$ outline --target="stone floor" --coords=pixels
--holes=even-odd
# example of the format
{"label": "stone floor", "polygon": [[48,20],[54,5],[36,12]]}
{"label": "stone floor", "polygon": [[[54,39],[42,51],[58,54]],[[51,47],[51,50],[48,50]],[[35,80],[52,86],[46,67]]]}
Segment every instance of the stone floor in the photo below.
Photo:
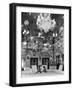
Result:
{"label": "stone floor", "polygon": [[22,70],[21,75],[22,77],[27,76],[27,77],[30,76],[45,76],[49,75],[47,76],[59,75],[63,75],[64,73],[65,72],[59,69],[58,71],[55,67],[51,67],[51,68],[46,71],[48,72],[43,72],[39,73],[41,72],[35,72],[37,73],[32,72],[32,69],[23,71]]}

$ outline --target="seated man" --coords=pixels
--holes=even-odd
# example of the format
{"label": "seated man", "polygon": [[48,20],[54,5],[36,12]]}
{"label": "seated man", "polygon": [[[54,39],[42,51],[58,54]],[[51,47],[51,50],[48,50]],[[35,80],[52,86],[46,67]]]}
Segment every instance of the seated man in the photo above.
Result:
{"label": "seated man", "polygon": [[47,67],[43,66],[43,72],[47,72],[46,68]]}

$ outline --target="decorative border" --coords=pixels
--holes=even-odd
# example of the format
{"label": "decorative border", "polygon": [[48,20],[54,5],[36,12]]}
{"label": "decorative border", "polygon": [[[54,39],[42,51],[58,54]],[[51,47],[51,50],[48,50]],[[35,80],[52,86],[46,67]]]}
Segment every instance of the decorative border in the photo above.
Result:
{"label": "decorative border", "polygon": [[[69,6],[62,6],[48,5],[33,4],[25,4],[17,3],[14,3],[10,4],[9,8],[10,6],[10,40],[9,41],[10,45],[9,49],[10,47],[9,51],[10,49],[10,60],[9,67],[10,65],[9,75],[10,73],[9,78],[9,85],[14,87],[17,86],[26,86],[41,85],[46,85],[50,84],[48,85],[53,84],[62,84],[71,83],[71,7]],[[65,81],[55,82],[49,82],[35,83],[21,84],[16,84],[16,7],[32,7],[47,8],[62,9],[68,9],[69,11],[69,81]]]}

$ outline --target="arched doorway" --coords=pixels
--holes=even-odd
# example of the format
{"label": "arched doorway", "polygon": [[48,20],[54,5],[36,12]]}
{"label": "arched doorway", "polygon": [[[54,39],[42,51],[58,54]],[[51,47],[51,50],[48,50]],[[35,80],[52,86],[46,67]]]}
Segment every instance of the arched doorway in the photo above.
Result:
{"label": "arched doorway", "polygon": [[31,57],[30,60],[30,68],[32,68],[32,65],[36,65],[38,69],[38,58],[36,57]]}
{"label": "arched doorway", "polygon": [[49,69],[49,58],[42,58],[42,65],[47,65],[47,69]]}

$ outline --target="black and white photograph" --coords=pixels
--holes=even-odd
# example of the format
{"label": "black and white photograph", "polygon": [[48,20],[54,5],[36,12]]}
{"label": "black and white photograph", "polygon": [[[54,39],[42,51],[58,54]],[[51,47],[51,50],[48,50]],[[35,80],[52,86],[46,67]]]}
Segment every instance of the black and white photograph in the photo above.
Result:
{"label": "black and white photograph", "polygon": [[58,84],[71,83],[71,43],[71,7],[65,6],[44,5],[30,4],[18,4],[14,3],[10,5],[10,48],[10,86],[24,86],[39,85]]}
{"label": "black and white photograph", "polygon": [[34,13],[30,12],[26,13],[27,12],[22,12],[21,15],[21,60],[22,64],[21,69],[21,76],[24,77],[25,75],[28,76],[42,76],[47,75],[49,78],[49,75],[55,75],[53,76],[61,74],[62,76],[64,73],[64,14],[47,13]]}

